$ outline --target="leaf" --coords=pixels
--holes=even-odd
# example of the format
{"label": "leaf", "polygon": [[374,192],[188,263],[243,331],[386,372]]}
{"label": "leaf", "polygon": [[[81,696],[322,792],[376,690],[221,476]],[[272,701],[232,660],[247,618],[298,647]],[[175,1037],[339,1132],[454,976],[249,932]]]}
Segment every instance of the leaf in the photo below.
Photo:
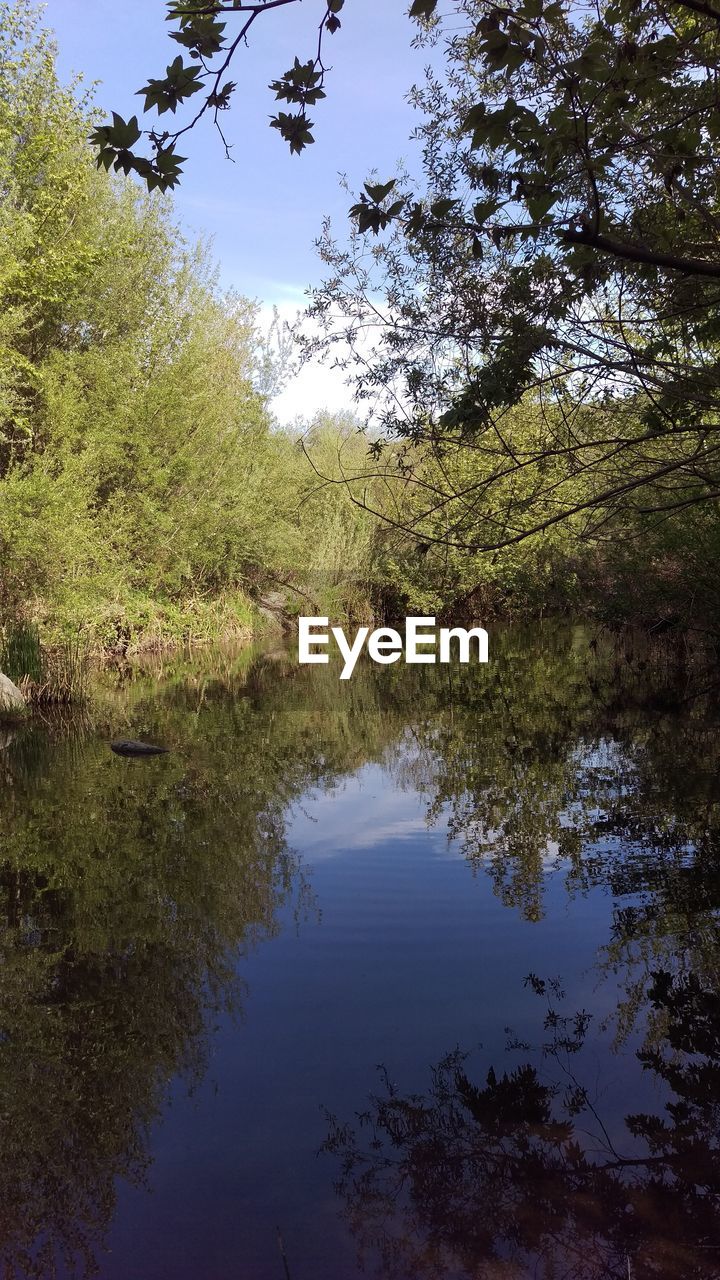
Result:
{"label": "leaf", "polygon": [[277,116],[271,118],[271,127],[276,128],[290,147],[291,154],[299,154],[305,147],[314,143],[314,138],[312,132],[313,122],[307,118],[303,112],[295,114],[279,112]]}
{"label": "leaf", "polygon": [[498,202],[492,199],[491,200],[481,201],[475,204],[473,211],[475,220],[481,227],[486,222],[488,218],[498,210]]}
{"label": "leaf", "polygon": [[208,96],[208,104],[212,107],[221,110],[229,109],[230,103],[230,99],[237,87],[237,83],[229,80],[222,88]]}
{"label": "leaf", "polygon": [[141,131],[139,127],[137,115],[127,122],[117,113],[113,111],[113,126],[104,126],[104,137],[115,149],[131,148],[141,137]]}
{"label": "leaf", "polygon": [[429,19],[434,13],[439,0],[414,0],[409,12],[410,18],[417,19]]}
{"label": "leaf", "polygon": [[155,107],[160,115],[169,110],[174,113],[180,103],[202,89],[201,76],[204,70],[200,64],[185,64],[180,54],[167,69],[166,79],[152,79],[137,94],[145,96],[145,112]]}
{"label": "leaf", "polygon": [[396,180],[391,180],[383,184],[371,184],[365,183],[364,188],[372,201],[379,203],[392,191],[396,184]]}
{"label": "leaf", "polygon": [[430,211],[432,216],[437,219],[444,219],[459,202],[455,199],[442,198],[433,202],[430,207]]}
{"label": "leaf", "polygon": [[473,106],[463,119],[461,126],[462,132],[474,132],[484,121],[487,114],[487,109],[485,104],[481,102]]}
{"label": "leaf", "polygon": [[552,206],[556,203],[559,198],[559,192],[548,192],[525,197],[525,202],[531,217],[535,221],[539,221],[544,218]]}
{"label": "leaf", "polygon": [[184,20],[180,31],[171,33],[171,39],[183,45],[200,57],[209,58],[218,52],[223,48],[223,36],[226,28],[226,24],[218,22],[213,16],[197,15]]}

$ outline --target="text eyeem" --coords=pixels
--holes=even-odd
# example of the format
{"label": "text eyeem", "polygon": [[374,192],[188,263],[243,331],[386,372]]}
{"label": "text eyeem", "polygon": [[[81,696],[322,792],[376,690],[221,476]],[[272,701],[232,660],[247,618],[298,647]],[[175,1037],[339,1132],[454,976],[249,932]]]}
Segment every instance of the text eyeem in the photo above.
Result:
{"label": "text eyeem", "polygon": [[488,660],[488,634],[483,628],[437,628],[434,617],[411,616],[405,619],[405,637],[395,628],[384,627],[371,631],[369,627],[360,627],[351,643],[341,627],[329,627],[328,617],[299,617],[299,664],[327,664],[329,660],[329,648],[331,636],[345,662],[339,679],[349,679],[364,648],[373,661],[380,664],[392,664],[404,656],[405,662],[411,664],[430,664],[456,661],[467,664],[473,661],[485,664]]}

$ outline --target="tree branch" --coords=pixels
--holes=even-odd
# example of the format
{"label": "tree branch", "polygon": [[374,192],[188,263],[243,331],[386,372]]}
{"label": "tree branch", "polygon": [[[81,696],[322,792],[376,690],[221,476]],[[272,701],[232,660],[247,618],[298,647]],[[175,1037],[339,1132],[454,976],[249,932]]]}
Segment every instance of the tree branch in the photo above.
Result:
{"label": "tree branch", "polygon": [[580,230],[570,228],[561,231],[561,238],[564,242],[589,247],[632,262],[646,264],[678,271],[688,275],[699,275],[720,279],[720,263],[714,263],[701,259],[681,257],[648,249],[642,246],[627,244],[587,228]]}
{"label": "tree branch", "polygon": [[675,0],[679,7],[685,8],[708,17],[720,23],[720,11],[704,0]]}

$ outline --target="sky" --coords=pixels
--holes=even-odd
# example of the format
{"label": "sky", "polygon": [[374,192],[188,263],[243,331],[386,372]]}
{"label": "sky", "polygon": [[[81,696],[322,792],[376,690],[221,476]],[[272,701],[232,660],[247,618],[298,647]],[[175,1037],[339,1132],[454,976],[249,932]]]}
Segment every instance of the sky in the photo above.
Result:
{"label": "sky", "polygon": [[[421,78],[428,53],[410,48],[415,26],[408,20],[406,0],[346,0],[340,31],[327,40],[328,98],[314,109],[316,143],[295,157],[268,122],[277,105],[267,83],[287,70],[296,55],[304,61],[313,55],[323,0],[305,0],[264,15],[256,24],[249,49],[241,50],[232,74],[240,87],[223,122],[235,163],[228,162],[214,129],[203,124],[182,143],[188,162],[174,202],[183,228],[211,237],[223,284],[259,301],[266,317],[275,305],[283,318],[292,318],[305,304],[305,290],[322,279],[322,266],[313,248],[324,216],[330,216],[339,236],[347,223],[348,195],[339,187],[339,175],[345,173],[354,192],[374,169],[382,180],[391,176],[400,159],[412,164],[415,147],[409,138],[416,118],[404,98],[410,86]],[[133,95],[151,76],[159,76],[180,49],[168,39],[164,0],[46,0],[45,19],[58,36],[60,76],[66,80],[76,73],[97,84],[96,98],[102,110],[118,110],[126,119],[138,112],[143,100]],[[350,394],[338,372],[315,365],[304,368],[273,405],[281,422],[311,415],[321,408],[351,407]]]}

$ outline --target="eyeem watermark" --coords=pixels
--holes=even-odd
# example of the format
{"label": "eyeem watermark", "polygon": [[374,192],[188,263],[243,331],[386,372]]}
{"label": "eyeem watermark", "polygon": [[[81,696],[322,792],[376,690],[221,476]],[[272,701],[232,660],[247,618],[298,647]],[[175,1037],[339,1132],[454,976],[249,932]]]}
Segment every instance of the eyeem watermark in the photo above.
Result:
{"label": "eyeem watermark", "polygon": [[299,658],[300,664],[327,664],[329,660],[328,648],[332,636],[345,664],[339,678],[346,680],[350,678],[360,655],[366,646],[370,659],[379,664],[391,664],[403,657],[408,664],[450,663],[455,660],[466,664],[472,661],[483,663],[488,662],[488,634],[483,628],[437,628],[434,617],[413,617],[406,618],[404,641],[400,632],[392,628],[380,628],[371,632],[369,627],[361,627],[350,644],[341,627],[329,627],[328,617],[299,617]]}

